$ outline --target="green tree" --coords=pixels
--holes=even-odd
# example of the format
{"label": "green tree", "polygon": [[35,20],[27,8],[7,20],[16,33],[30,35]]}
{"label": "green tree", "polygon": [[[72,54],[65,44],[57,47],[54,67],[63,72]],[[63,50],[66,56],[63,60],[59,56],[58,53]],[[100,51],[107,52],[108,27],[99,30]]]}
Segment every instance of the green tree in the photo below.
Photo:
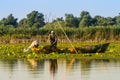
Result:
{"label": "green tree", "polygon": [[65,14],[65,25],[69,27],[78,27],[79,23],[79,19],[78,18],[73,16],[73,14]]}
{"label": "green tree", "polygon": [[15,17],[11,14],[6,18],[4,18],[0,21],[2,25],[7,26],[7,25],[11,25],[15,27],[17,27],[18,23],[17,22],[17,18],[13,18]]}
{"label": "green tree", "polygon": [[115,19],[110,17],[107,17],[106,20],[107,26],[114,25],[115,23]]}
{"label": "green tree", "polygon": [[107,26],[106,20],[107,19],[101,16],[95,16],[94,18],[96,22],[96,24],[95,22],[96,26]]}
{"label": "green tree", "polygon": [[119,16],[115,16],[115,23],[118,25],[120,25],[120,14]]}
{"label": "green tree", "polygon": [[84,11],[82,11],[80,15],[81,17],[81,18],[80,22],[79,27],[84,27],[93,25],[92,24],[92,18],[89,13],[90,12]]}
{"label": "green tree", "polygon": [[44,26],[45,24],[44,19],[44,15],[43,14],[38,12],[39,11],[33,11],[27,15],[27,25],[30,27],[34,27],[39,28]]}
{"label": "green tree", "polygon": [[21,20],[20,19],[18,26],[19,27],[25,28],[28,27],[27,24],[27,19],[25,18]]}

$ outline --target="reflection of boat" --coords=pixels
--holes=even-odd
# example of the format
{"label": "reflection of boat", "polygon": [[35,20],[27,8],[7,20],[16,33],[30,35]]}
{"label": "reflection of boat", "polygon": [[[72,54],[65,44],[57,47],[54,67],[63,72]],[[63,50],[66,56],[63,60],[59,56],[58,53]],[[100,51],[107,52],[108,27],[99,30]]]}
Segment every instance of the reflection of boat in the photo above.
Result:
{"label": "reflection of boat", "polygon": [[109,43],[105,43],[103,44],[91,45],[87,45],[82,47],[68,48],[62,49],[62,50],[58,48],[54,49],[53,49],[48,45],[44,46],[43,48],[39,50],[40,52],[47,53],[47,54],[52,52],[56,52],[60,53],[64,52],[65,53],[75,53],[77,51],[79,53],[96,53],[96,52],[100,53],[104,53],[107,49],[107,48],[109,45]]}

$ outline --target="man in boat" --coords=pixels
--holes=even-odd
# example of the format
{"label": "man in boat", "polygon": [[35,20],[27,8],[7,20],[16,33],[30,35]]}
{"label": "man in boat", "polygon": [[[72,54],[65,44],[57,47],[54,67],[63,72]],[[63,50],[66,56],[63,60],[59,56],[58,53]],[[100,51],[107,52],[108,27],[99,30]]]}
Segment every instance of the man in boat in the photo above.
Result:
{"label": "man in boat", "polygon": [[33,50],[38,50],[39,42],[40,41],[36,40],[32,42],[30,46],[26,49],[24,49],[24,52],[26,52],[30,50],[30,49]]}
{"label": "man in boat", "polygon": [[55,32],[53,31],[51,31],[49,35],[48,40],[49,40],[51,49],[56,49],[57,47],[57,36]]}

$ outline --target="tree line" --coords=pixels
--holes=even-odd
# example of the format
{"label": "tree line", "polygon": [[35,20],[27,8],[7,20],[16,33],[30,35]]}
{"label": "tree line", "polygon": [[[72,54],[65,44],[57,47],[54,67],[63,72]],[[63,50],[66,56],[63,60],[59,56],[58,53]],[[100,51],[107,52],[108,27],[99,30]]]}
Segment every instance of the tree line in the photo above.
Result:
{"label": "tree line", "polygon": [[17,22],[18,18],[16,18],[11,14],[7,16],[9,17],[1,19],[0,22],[0,26],[11,26],[15,28],[20,27],[24,28],[28,27],[39,28],[44,27],[46,24],[51,23],[51,24],[56,22],[57,21],[61,21],[62,23],[63,25],[64,23],[64,27],[73,27],[77,28],[79,27],[83,28],[83,27],[98,26],[108,26],[119,25],[120,23],[120,14],[114,17],[105,17],[98,15],[97,15],[93,17],[91,17],[90,13],[87,11],[83,11],[81,12],[79,17],[76,17],[72,14],[65,14],[65,19],[63,19],[63,17],[58,18],[54,20],[51,22],[45,22],[45,19],[44,14],[37,11],[32,11],[31,13],[27,14],[27,18],[24,18],[19,21],[18,23],[18,20]]}
{"label": "tree line", "polygon": [[[65,14],[65,18],[61,17],[57,18],[50,22],[45,22],[45,18],[44,14],[37,11],[33,11],[26,15],[26,18],[21,19],[18,23],[18,18],[16,18],[11,14],[7,16],[7,17],[0,20],[0,36],[8,38],[8,37],[17,38],[30,38],[34,36],[41,35],[39,36],[45,37],[51,30],[55,30],[60,37],[64,36],[64,35],[59,26],[58,23],[59,22],[62,27],[63,27],[65,31],[68,36],[68,37],[86,40],[89,39],[97,40],[100,39],[114,39],[119,40],[120,35],[120,14],[114,17],[105,17],[98,15],[91,17],[90,13],[87,11],[83,11],[81,12],[79,17],[77,17],[72,14]],[[109,36],[112,35],[112,37]]]}

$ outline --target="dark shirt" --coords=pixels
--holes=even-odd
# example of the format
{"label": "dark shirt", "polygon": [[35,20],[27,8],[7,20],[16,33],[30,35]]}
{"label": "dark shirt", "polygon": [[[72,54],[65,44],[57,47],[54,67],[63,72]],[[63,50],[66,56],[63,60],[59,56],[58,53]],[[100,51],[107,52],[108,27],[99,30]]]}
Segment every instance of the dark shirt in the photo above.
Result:
{"label": "dark shirt", "polygon": [[56,48],[57,44],[57,38],[56,34],[50,34],[49,36],[50,44],[51,46],[55,46]]}

